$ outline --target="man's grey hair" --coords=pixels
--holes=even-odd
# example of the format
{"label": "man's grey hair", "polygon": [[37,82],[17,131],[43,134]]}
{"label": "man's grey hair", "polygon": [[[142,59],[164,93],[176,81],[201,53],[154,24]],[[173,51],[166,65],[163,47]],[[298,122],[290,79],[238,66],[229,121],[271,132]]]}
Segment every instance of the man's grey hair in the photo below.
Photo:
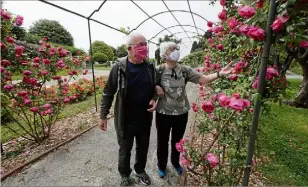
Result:
{"label": "man's grey hair", "polygon": [[141,34],[136,32],[134,32],[132,33],[127,36],[127,40],[126,43],[127,47],[131,45],[132,43],[133,38],[140,36],[145,37]]}

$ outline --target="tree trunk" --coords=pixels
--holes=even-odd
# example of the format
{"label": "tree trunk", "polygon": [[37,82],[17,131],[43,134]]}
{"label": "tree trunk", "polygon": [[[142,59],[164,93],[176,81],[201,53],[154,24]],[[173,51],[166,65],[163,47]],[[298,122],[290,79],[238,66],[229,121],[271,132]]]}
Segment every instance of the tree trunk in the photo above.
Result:
{"label": "tree trunk", "polygon": [[298,92],[296,97],[294,103],[296,107],[308,108],[308,60],[305,62],[301,62],[300,64],[302,68],[303,76],[303,81],[300,88],[299,92]]}

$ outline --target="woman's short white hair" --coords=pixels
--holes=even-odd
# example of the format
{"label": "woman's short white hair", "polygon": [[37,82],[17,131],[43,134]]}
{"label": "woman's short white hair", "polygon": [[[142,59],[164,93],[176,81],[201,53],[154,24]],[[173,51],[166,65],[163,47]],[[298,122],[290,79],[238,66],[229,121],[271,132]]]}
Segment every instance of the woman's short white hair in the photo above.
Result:
{"label": "woman's short white hair", "polygon": [[174,46],[175,47],[179,47],[178,44],[177,44],[173,42],[164,42],[160,44],[160,57],[163,58],[165,58],[163,56],[167,51],[169,48]]}

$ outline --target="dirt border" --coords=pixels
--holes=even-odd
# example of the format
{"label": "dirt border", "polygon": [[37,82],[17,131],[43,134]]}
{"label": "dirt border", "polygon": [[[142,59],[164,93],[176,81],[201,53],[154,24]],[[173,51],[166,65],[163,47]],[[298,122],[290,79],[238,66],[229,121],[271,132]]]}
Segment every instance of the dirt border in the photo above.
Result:
{"label": "dirt border", "polygon": [[[51,148],[48,150],[35,157],[24,163],[19,166],[16,167],[2,176],[1,177],[1,182],[8,178],[9,177],[13,174],[20,172],[24,167],[28,166],[28,165],[37,161],[43,157],[47,155],[51,152],[68,143],[74,140],[82,135],[95,127],[99,126],[97,125],[90,127],[87,129],[78,134],[63,142],[58,144],[52,148]],[[114,117],[113,116],[113,115],[107,118],[108,120]]]}

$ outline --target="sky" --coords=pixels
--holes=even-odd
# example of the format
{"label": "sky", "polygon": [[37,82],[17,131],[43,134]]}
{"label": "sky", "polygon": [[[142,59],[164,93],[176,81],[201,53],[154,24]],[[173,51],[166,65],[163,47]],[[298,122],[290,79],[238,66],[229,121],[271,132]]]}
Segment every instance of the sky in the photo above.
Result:
{"label": "sky", "polygon": [[[27,29],[37,20],[42,19],[57,20],[71,33],[74,39],[74,46],[88,51],[89,47],[89,43],[88,24],[87,20],[44,3],[39,1],[4,1],[3,7],[14,14],[24,16],[24,22],[23,26]],[[92,18],[116,28],[125,27],[135,28],[144,20],[149,17],[135,5],[130,1],[108,0],[99,11],[94,14]],[[91,21],[91,29],[92,41],[98,40],[103,41],[114,48],[126,43],[126,35]],[[100,6],[103,1],[50,1],[50,2],[88,17],[92,12]],[[218,2],[214,6],[209,5],[209,1],[203,0],[204,1],[190,0],[191,11],[202,16],[206,19],[214,22],[218,21],[217,15],[222,9]],[[162,1],[158,0],[154,1],[144,1],[139,0],[133,1],[151,16],[159,12],[168,10]],[[172,33],[183,32],[175,35],[177,38],[182,39],[183,44],[180,45],[181,49],[181,58],[189,54],[193,40],[198,40],[194,38],[189,39],[182,27],[177,26],[169,29]],[[142,34],[149,40],[163,29],[160,25],[150,19],[140,26],[136,31]],[[179,25],[172,15],[168,12],[154,17],[155,20],[165,27]],[[194,22],[190,13],[182,12],[172,12],[177,20],[183,25],[190,25],[194,26]],[[170,10],[183,10],[190,11],[186,0],[180,1],[164,1]],[[202,34],[208,29],[206,25],[207,22],[198,16],[194,15],[196,26],[202,29],[197,31]],[[190,38],[197,35],[190,32],[197,32],[195,27],[183,26]],[[154,44],[150,44],[149,48],[150,52],[150,58],[154,58],[155,51],[158,47]],[[151,40],[157,43],[159,38],[171,33],[167,31],[163,31],[156,37]]]}

